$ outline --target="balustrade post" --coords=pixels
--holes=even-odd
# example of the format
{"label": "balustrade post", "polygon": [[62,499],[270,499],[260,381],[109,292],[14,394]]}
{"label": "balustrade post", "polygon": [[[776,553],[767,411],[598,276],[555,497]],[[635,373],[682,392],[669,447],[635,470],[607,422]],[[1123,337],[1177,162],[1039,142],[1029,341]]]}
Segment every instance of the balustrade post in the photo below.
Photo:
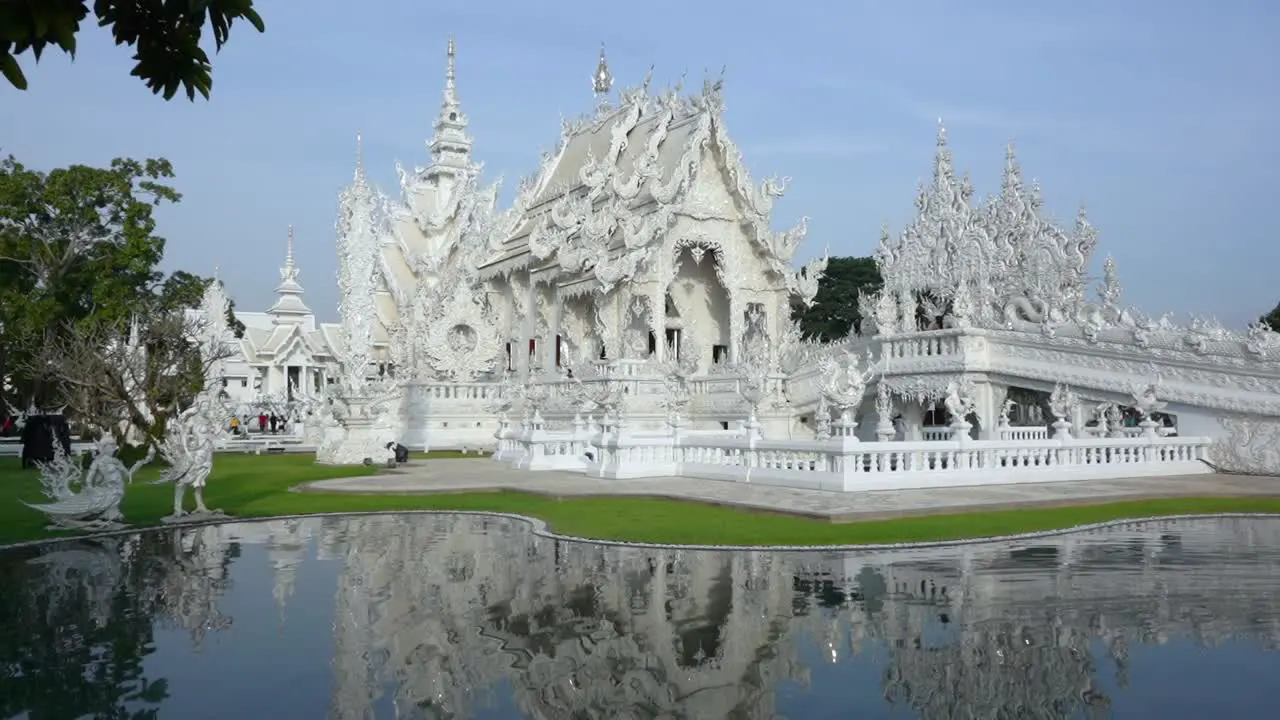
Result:
{"label": "balustrade post", "polygon": [[969,444],[971,440],[970,433],[973,425],[962,418],[958,418],[951,423],[950,428],[952,441],[958,443],[959,447],[956,457],[957,470],[966,470],[971,468]]}
{"label": "balustrade post", "polygon": [[1072,464],[1074,460],[1073,455],[1073,438],[1071,432],[1071,423],[1063,419],[1059,419],[1053,423],[1054,431],[1053,439],[1057,440],[1060,444],[1060,447],[1054,450],[1054,454],[1055,464],[1064,466]]}
{"label": "balustrade post", "polygon": [[829,442],[832,449],[830,454],[841,476],[843,489],[847,491],[857,489],[860,474],[866,474],[865,459],[862,455],[863,447],[856,435],[850,433],[833,437]]}

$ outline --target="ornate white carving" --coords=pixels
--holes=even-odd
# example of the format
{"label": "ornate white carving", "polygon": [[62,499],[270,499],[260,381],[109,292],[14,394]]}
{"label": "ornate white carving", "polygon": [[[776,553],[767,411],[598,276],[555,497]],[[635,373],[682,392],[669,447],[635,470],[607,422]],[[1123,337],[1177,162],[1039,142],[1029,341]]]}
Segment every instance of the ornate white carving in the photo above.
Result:
{"label": "ornate white carving", "polygon": [[1230,415],[1219,420],[1226,431],[1225,436],[1218,439],[1211,448],[1211,456],[1216,465],[1224,471],[1243,474],[1280,475],[1280,421],[1270,418],[1253,418]]}
{"label": "ornate white carving", "polygon": [[1151,419],[1152,414],[1163,410],[1167,404],[1159,399],[1160,386],[1158,380],[1140,387],[1132,392],[1133,401],[1132,407],[1140,413],[1143,420]]}
{"label": "ornate white carving", "polygon": [[342,338],[338,360],[341,366],[341,386],[348,391],[358,391],[364,384],[374,347],[374,333],[377,321],[377,310],[374,299],[378,286],[374,278],[380,264],[380,246],[385,235],[385,200],[370,184],[365,174],[362,157],[358,157],[354,181],[341,194],[339,200],[339,217],[337,222],[339,311],[342,327]]}
{"label": "ornate white carving", "polygon": [[212,470],[214,453],[219,440],[225,439],[226,421],[233,413],[211,390],[205,389],[198,394],[191,406],[167,423],[165,437],[160,449],[161,456],[169,466],[161,472],[160,483],[170,482],[174,484],[173,514],[165,519],[176,521],[190,514],[182,507],[187,488],[191,489],[195,502],[195,516],[206,517],[220,512],[206,507],[203,498],[203,489]]}
{"label": "ornate white carving", "polygon": [[870,367],[871,361],[868,353],[867,360],[868,368],[864,370],[860,369],[858,355],[851,351],[845,351],[841,362],[831,356],[824,357],[819,364],[823,375],[822,394],[844,419],[850,420],[861,404],[868,382],[876,375]]}
{"label": "ornate white carving", "polygon": [[42,490],[51,502],[40,504],[23,503],[45,514],[53,524],[53,528],[100,531],[122,528],[123,516],[119,509],[126,487],[140,467],[153,459],[155,452],[153,446],[142,460],[127,468],[116,455],[117,445],[111,435],[106,434],[95,444],[89,468],[83,472],[81,458],[66,453],[60,443],[54,442],[54,460],[38,465]]}
{"label": "ornate white carving", "polygon": [[1079,405],[1079,399],[1076,393],[1069,387],[1060,383],[1055,385],[1050,395],[1048,404],[1050,410],[1056,419],[1070,421],[1074,412]]}
{"label": "ornate white carving", "polygon": [[463,284],[456,284],[445,300],[430,316],[421,348],[438,377],[460,382],[472,381],[478,374],[492,371],[497,365],[503,350],[503,340],[498,327],[487,307],[476,299],[473,289]]}
{"label": "ornate white carving", "polygon": [[967,417],[973,412],[976,405],[973,385],[969,382],[962,380],[953,381],[948,384],[944,403],[954,425],[968,425]]}

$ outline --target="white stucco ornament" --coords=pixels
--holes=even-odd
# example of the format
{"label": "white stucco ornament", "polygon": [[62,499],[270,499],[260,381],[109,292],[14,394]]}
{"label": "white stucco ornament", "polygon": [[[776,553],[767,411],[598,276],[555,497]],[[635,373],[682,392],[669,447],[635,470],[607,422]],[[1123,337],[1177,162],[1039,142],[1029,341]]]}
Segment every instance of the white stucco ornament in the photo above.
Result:
{"label": "white stucco ornament", "polygon": [[[208,509],[203,498],[203,491],[213,467],[214,453],[220,443],[226,440],[227,420],[233,413],[212,390],[204,390],[197,394],[191,406],[167,422],[164,439],[160,447],[160,454],[168,465],[161,473],[158,483],[174,483],[173,513],[162,520],[170,522],[178,522],[188,519],[201,519],[222,514],[221,511]],[[194,512],[189,512],[182,507],[187,490],[192,492],[195,503]]]}
{"label": "white stucco ornament", "polygon": [[45,503],[23,503],[47,516],[55,529],[71,529],[91,531],[113,530],[122,527],[124,518],[119,508],[125,493],[125,489],[139,468],[152,460],[155,454],[154,447],[150,448],[146,456],[132,466],[126,467],[116,455],[118,445],[110,435],[105,435],[94,445],[92,459],[87,470],[83,470],[82,458],[66,453],[60,443],[54,442],[54,460],[39,465],[42,491],[51,502]]}
{"label": "white stucco ornament", "polygon": [[871,367],[872,360],[869,354],[867,358],[867,369],[860,369],[858,357],[853,351],[846,351],[840,360],[829,356],[823,360],[822,364],[824,381],[822,390],[823,394],[839,415],[851,418],[861,404],[868,383],[876,375]]}
{"label": "white stucco ornament", "polygon": [[960,381],[953,381],[948,384],[944,402],[953,426],[969,424],[967,419],[974,410],[976,405],[974,397],[974,389],[971,383]]}
{"label": "white stucco ornament", "polygon": [[481,302],[476,300],[474,292],[464,284],[457,284],[436,312],[432,313],[428,321],[421,348],[436,376],[457,382],[470,382],[479,374],[492,371],[497,365],[504,346],[497,323]]}

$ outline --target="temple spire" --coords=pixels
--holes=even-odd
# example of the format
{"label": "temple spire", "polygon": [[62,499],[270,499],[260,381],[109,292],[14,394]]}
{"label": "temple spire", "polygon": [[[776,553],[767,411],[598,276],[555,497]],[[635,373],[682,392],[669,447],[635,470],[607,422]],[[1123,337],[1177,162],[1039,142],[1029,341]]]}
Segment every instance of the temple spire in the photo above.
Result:
{"label": "temple spire", "polygon": [[287,231],[285,263],[280,269],[281,282],[276,288],[277,299],[268,312],[272,315],[275,324],[299,324],[303,318],[312,314],[302,298],[304,291],[298,280],[298,269],[295,263],[294,227],[290,224]]}
{"label": "temple spire", "polygon": [[432,160],[427,176],[455,176],[472,169],[471,156],[472,140],[467,134],[468,119],[462,110],[457,95],[456,56],[456,42],[451,35],[447,41],[445,82],[440,112],[433,126],[434,134],[427,144]]}
{"label": "temple spire", "polygon": [[362,132],[358,130],[356,136],[356,161],[354,177],[355,182],[358,183],[365,181],[365,174],[363,148],[362,136]]}
{"label": "temple spire", "polygon": [[603,99],[611,90],[613,82],[613,76],[610,71],[608,64],[604,42],[601,45],[597,67],[592,77],[592,85],[593,91],[597,98]]}
{"label": "temple spire", "polygon": [[946,127],[943,119],[939,116],[935,153],[933,183],[933,191],[936,193],[948,191],[956,184],[951,150],[948,144]]}
{"label": "temple spire", "polygon": [[445,107],[456,107],[458,103],[456,95],[456,49],[454,37],[450,35],[447,45],[447,59],[446,80],[444,92],[444,103]]}
{"label": "temple spire", "polygon": [[1020,167],[1016,155],[1015,145],[1011,142],[1006,147],[1005,164],[1002,181],[1002,190],[1010,199],[1021,196],[1023,192],[1023,185]]}
{"label": "temple spire", "polygon": [[296,269],[294,260],[295,256],[294,235],[293,224],[289,224],[287,231],[287,242],[285,268],[285,272],[296,278]]}

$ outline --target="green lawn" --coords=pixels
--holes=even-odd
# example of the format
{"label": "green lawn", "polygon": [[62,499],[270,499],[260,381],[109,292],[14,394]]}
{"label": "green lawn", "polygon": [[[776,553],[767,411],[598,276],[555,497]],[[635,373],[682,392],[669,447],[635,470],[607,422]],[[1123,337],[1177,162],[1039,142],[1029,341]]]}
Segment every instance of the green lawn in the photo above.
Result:
{"label": "green lawn", "polygon": [[[1062,528],[1124,518],[1227,512],[1280,513],[1280,498],[1188,498],[1133,501],[1100,505],[909,517],[897,520],[843,524],[661,499],[608,497],[561,499],[516,492],[456,493],[433,495],[370,495],[290,493],[289,488],[307,481],[369,474],[365,467],[342,468],[316,465],[311,455],[219,455],[206,491],[207,504],[241,518],[344,511],[465,510],[510,512],[541,518],[559,533],[583,537],[666,543],[792,545],[854,544],[926,541],[1002,535]],[[37,472],[20,470],[17,459],[0,459],[0,544],[49,537],[43,517],[17,500],[42,501]],[[136,526],[153,525],[171,510],[172,487],[146,484],[157,476],[158,468],[145,468],[127,494],[122,508],[129,523]]]}

